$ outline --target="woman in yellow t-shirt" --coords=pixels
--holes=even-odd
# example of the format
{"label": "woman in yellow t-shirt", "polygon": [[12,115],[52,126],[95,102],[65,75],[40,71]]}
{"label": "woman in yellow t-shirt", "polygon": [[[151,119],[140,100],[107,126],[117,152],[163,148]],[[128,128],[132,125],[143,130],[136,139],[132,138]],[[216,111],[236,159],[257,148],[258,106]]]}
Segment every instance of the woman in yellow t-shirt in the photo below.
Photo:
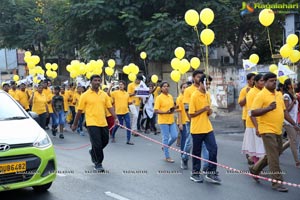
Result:
{"label": "woman in yellow t-shirt", "polygon": [[38,123],[45,131],[46,127],[46,119],[48,114],[47,99],[46,95],[44,94],[43,93],[43,84],[39,84],[37,90],[38,91],[33,92],[31,96],[29,101],[32,106],[32,111],[38,114],[39,116]]}
{"label": "woman in yellow t-shirt", "polygon": [[[75,111],[77,114],[78,110],[79,100],[82,93],[83,93],[83,89],[84,90],[82,86],[77,86],[77,92],[74,94],[73,99],[73,104],[75,107]],[[78,129],[77,127],[77,132],[82,136],[84,136],[85,135],[83,131],[83,125],[84,117],[84,113],[82,113],[80,118],[79,120]]]}
{"label": "woman in yellow t-shirt", "polygon": [[154,110],[158,115],[158,123],[160,127],[162,134],[162,141],[164,145],[164,148],[163,148],[165,156],[165,161],[172,163],[175,161],[170,157],[168,147],[172,145],[176,140],[178,133],[176,127],[174,116],[175,107],[174,105],[174,101],[172,95],[170,95],[168,91],[169,89],[169,83],[167,82],[162,82],[161,85],[161,94],[157,97],[155,101]]}

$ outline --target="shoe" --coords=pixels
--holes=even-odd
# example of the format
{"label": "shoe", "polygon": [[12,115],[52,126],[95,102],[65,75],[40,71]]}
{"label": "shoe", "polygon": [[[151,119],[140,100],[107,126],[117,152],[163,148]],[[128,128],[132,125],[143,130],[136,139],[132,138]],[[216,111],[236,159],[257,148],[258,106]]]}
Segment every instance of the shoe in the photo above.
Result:
{"label": "shoe", "polygon": [[47,126],[46,125],[45,130],[49,130],[49,127]]}
{"label": "shoe", "polygon": [[272,186],[272,189],[277,191],[280,192],[288,192],[288,188],[286,188],[283,186],[278,184],[274,186]]}
{"label": "shoe", "polygon": [[[250,166],[249,169],[250,174],[257,175],[258,175],[260,174],[255,171],[254,170],[252,166]],[[253,176],[251,176],[257,183],[261,183],[260,182],[259,178],[257,178]]]}
{"label": "shoe", "polygon": [[125,143],[129,145],[134,145],[134,143],[128,141],[128,142]]}
{"label": "shoe", "polygon": [[55,136],[56,136],[57,129],[53,129],[52,127],[52,135]]}
{"label": "shoe", "polygon": [[80,136],[85,136],[85,134],[82,130],[80,133]]}
{"label": "shoe", "polygon": [[188,160],[181,159],[181,169],[185,170],[188,169]]}
{"label": "shoe", "polygon": [[115,138],[112,138],[111,141],[111,143],[116,143],[116,142]]}
{"label": "shoe", "polygon": [[64,139],[64,135],[61,133],[59,136],[60,139]]}
{"label": "shoe", "polygon": [[92,149],[89,149],[89,155],[90,153],[92,163],[96,164],[96,160],[94,160],[94,157],[92,155]]}
{"label": "shoe", "polygon": [[197,174],[193,174],[190,176],[190,180],[191,180],[197,183],[202,183],[204,180],[202,175],[200,174],[201,175]]}
{"label": "shoe", "polygon": [[174,160],[170,158],[166,158],[165,161],[170,163],[174,163],[175,161]]}
{"label": "shoe", "polygon": [[80,133],[81,132],[79,128],[76,129],[78,130],[76,130],[79,135]]}
{"label": "shoe", "polygon": [[207,174],[205,177],[207,181],[212,183],[219,184],[221,183],[221,181],[216,173],[211,173],[213,174]]}
{"label": "shoe", "polygon": [[104,172],[105,170],[102,165],[103,164],[95,164],[94,170],[96,170],[98,172]]}

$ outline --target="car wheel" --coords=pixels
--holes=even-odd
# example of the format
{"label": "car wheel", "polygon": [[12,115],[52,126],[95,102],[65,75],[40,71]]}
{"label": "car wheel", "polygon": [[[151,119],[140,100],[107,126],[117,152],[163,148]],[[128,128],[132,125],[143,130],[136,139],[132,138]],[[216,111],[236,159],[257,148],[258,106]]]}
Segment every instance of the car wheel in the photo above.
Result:
{"label": "car wheel", "polygon": [[37,192],[45,192],[51,187],[52,183],[52,182],[42,185],[38,186],[33,186],[34,191]]}

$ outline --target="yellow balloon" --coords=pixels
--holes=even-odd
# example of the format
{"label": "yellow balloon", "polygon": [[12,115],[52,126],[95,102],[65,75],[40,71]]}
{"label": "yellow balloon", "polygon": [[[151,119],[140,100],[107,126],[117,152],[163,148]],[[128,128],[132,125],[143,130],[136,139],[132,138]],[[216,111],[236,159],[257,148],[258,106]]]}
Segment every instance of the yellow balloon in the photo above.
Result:
{"label": "yellow balloon", "polygon": [[289,57],[290,61],[293,63],[299,62],[298,61],[300,58],[300,52],[297,50],[292,50],[292,52]]}
{"label": "yellow balloon", "polygon": [[34,78],[33,76],[33,83],[37,83],[36,84],[40,82],[41,81],[37,79],[39,78],[35,76]]}
{"label": "yellow balloon", "polygon": [[256,54],[251,54],[249,58],[249,61],[255,64],[257,64],[259,61],[259,56]]}
{"label": "yellow balloon", "polygon": [[207,8],[203,9],[200,13],[200,19],[203,24],[208,25],[212,23],[214,19],[214,13],[210,8]]}
{"label": "yellow balloon", "polygon": [[199,22],[199,15],[197,11],[192,9],[191,9],[187,11],[186,10],[185,16],[186,17],[184,17],[187,24],[191,26],[196,26]]}
{"label": "yellow balloon", "polygon": [[278,78],[279,82],[282,84],[284,84],[285,80],[289,79],[288,78],[288,76],[282,76]]}
{"label": "yellow balloon", "polygon": [[286,58],[290,56],[292,52],[293,48],[292,50],[292,47],[287,44],[283,45],[280,49],[280,56],[281,54],[282,58]]}
{"label": "yellow balloon", "polygon": [[46,63],[45,68],[48,70],[50,70],[52,66],[50,63]]}
{"label": "yellow balloon", "polygon": [[134,81],[136,80],[136,74],[132,73],[131,72],[128,76],[128,79],[133,82]]}
{"label": "yellow balloon", "polygon": [[170,75],[172,80],[175,82],[178,82],[179,81],[181,76],[179,71],[175,70],[173,70]]}
{"label": "yellow balloon", "polygon": [[70,71],[71,73],[72,67],[71,65],[67,65],[66,68],[66,69],[69,73]]}
{"label": "yellow balloon", "polygon": [[27,65],[29,69],[31,69],[35,68],[35,64],[32,62],[28,62]]}
{"label": "yellow balloon", "polygon": [[157,83],[158,79],[158,76],[157,75],[153,75],[151,76],[151,80],[153,83]]}
{"label": "yellow balloon", "polygon": [[102,68],[104,64],[104,62],[100,59],[99,59],[96,61],[97,65],[96,66],[100,68]]}
{"label": "yellow balloon", "polygon": [[108,67],[105,68],[105,72],[108,76],[112,76],[114,74],[114,70],[112,68]]}
{"label": "yellow balloon", "polygon": [[70,74],[71,79],[72,78],[76,78],[77,77],[77,73],[74,71],[73,70]]}
{"label": "yellow balloon", "polygon": [[18,75],[14,75],[13,78],[14,81],[18,81],[19,80],[19,76]]}
{"label": "yellow balloon", "polygon": [[173,58],[171,61],[171,66],[174,70],[178,70],[180,67],[180,59],[176,58]]}
{"label": "yellow balloon", "polygon": [[269,66],[269,71],[273,73],[277,70],[278,70],[278,69],[277,65],[273,64]]}
{"label": "yellow balloon", "polygon": [[54,80],[57,76],[57,73],[58,72],[54,71],[52,73],[52,77]]}
{"label": "yellow balloon", "polygon": [[190,64],[193,69],[197,69],[200,65],[200,59],[198,57],[194,57],[190,60]]}
{"label": "yellow balloon", "polygon": [[140,55],[141,59],[145,60],[147,56],[146,52],[141,52]]}
{"label": "yellow balloon", "polygon": [[26,51],[25,53],[25,57],[30,57],[31,56],[31,52],[30,51]]}
{"label": "yellow balloon", "polygon": [[90,77],[94,74],[91,72],[87,72],[86,74],[86,78],[89,79],[90,79]]}
{"label": "yellow balloon", "polygon": [[34,69],[29,69],[29,74],[33,76],[36,74],[36,70],[33,68]]}
{"label": "yellow balloon", "polygon": [[294,34],[290,34],[290,36],[289,34],[286,40],[286,42],[289,46],[293,47],[297,45],[298,41],[298,36]]}
{"label": "yellow balloon", "polygon": [[35,65],[39,63],[40,61],[40,60],[39,56],[35,55],[31,56],[31,59],[32,61]]}
{"label": "yellow balloon", "polygon": [[180,47],[177,47],[174,52],[175,56],[179,59],[182,59],[184,57],[185,53],[185,52],[184,48]]}
{"label": "yellow balloon", "polygon": [[133,73],[137,75],[139,72],[139,67],[136,65],[135,64],[132,68],[131,73]]}
{"label": "yellow balloon", "polygon": [[183,59],[180,61],[180,65],[179,72],[182,74],[184,74],[190,70],[190,64],[188,60],[187,59]]}
{"label": "yellow balloon", "polygon": [[129,66],[125,65],[123,68],[123,72],[126,74],[129,74],[130,73],[130,69]]}
{"label": "yellow balloon", "polygon": [[58,65],[55,63],[53,63],[52,66],[52,70],[57,70],[58,69]]}
{"label": "yellow balloon", "polygon": [[264,9],[260,12],[259,16],[259,20],[262,25],[267,27],[271,25],[273,23],[275,16],[274,12],[270,9]]}
{"label": "yellow balloon", "polygon": [[210,29],[206,28],[208,29],[205,29],[201,32],[200,37],[201,40],[203,44],[205,44],[207,46],[211,44],[214,40],[215,36],[214,32]]}
{"label": "yellow balloon", "polygon": [[112,68],[114,67],[116,63],[115,64],[115,60],[111,59],[109,59],[108,62],[108,66]]}
{"label": "yellow balloon", "polygon": [[46,74],[49,78],[50,76],[51,78],[52,72],[51,70],[47,70],[46,73]]}

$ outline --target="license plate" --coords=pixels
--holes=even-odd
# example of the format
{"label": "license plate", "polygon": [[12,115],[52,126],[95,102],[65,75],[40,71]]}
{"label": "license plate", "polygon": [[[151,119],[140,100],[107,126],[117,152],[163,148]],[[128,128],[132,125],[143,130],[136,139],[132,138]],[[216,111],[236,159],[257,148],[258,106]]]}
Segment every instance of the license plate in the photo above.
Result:
{"label": "license plate", "polygon": [[26,161],[21,161],[23,162],[14,162],[10,163],[0,164],[0,174],[5,174],[18,172],[22,172],[26,171]]}

